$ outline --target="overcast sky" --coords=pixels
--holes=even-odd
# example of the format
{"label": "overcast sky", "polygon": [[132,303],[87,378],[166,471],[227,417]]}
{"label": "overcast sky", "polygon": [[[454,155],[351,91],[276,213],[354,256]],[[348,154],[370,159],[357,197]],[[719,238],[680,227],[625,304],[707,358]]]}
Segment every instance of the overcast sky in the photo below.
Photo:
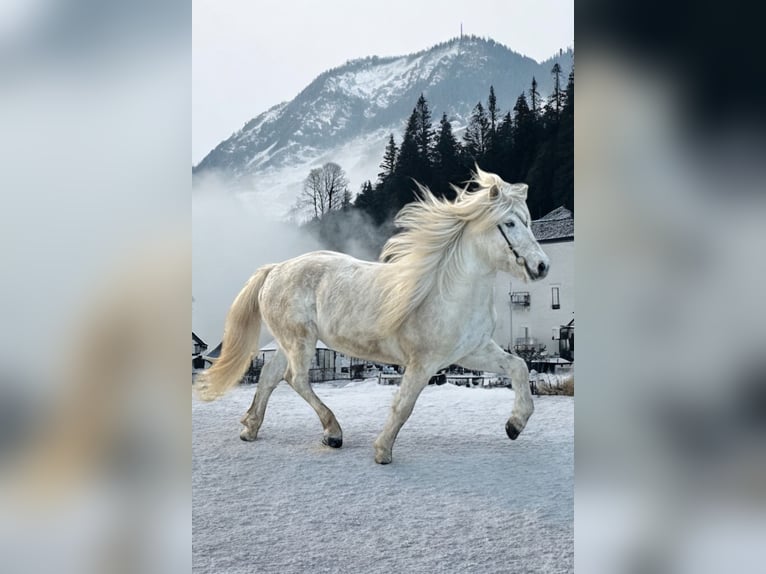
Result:
{"label": "overcast sky", "polygon": [[193,116],[192,162],[196,164],[216,145],[249,120],[274,105],[294,97],[319,74],[348,60],[372,55],[395,56],[418,51],[459,35],[461,21],[464,33],[488,37],[539,61],[574,43],[574,0],[386,0],[369,2],[354,0],[193,0]]}

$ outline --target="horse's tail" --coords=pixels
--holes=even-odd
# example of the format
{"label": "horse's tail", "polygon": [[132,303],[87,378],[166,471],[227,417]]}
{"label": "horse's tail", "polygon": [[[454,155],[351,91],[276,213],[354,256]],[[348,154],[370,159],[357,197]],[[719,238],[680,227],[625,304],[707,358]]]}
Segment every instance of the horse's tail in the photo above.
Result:
{"label": "horse's tail", "polygon": [[227,315],[220,357],[214,363],[210,369],[200,374],[195,385],[198,398],[205,401],[211,401],[217,399],[239,382],[249,366],[253,354],[257,349],[260,334],[261,318],[258,301],[258,295],[268,275],[276,265],[272,264],[259,268],[250,278],[245,286],[236,297]]}

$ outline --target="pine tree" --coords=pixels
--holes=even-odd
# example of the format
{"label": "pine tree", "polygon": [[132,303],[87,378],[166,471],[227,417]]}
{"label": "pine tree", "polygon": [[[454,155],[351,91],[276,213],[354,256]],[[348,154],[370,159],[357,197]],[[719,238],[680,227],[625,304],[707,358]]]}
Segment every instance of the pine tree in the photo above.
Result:
{"label": "pine tree", "polygon": [[417,127],[415,139],[422,164],[430,164],[432,158],[434,134],[432,127],[432,122],[430,110],[427,101],[422,92],[416,104],[415,109],[417,113]]}
{"label": "pine tree", "polygon": [[354,203],[354,207],[369,215],[376,225],[381,225],[389,215],[388,206],[385,200],[385,191],[380,183],[374,190],[370,180],[363,182],[359,195],[358,194]]}
{"label": "pine tree", "polygon": [[514,173],[511,164],[514,151],[513,148],[513,121],[511,116],[511,112],[507,112],[501,121],[497,129],[496,138],[496,146],[498,161],[495,168],[498,175],[506,181],[513,181],[514,177]]}
{"label": "pine tree", "polygon": [[445,112],[440,122],[440,127],[437,137],[434,154],[434,165],[435,177],[432,191],[438,195],[454,198],[454,193],[449,184],[465,178],[461,164],[462,148],[452,132],[452,127]]}
{"label": "pine tree", "polygon": [[494,87],[490,85],[490,90],[488,98],[487,115],[489,124],[487,138],[486,151],[484,157],[484,164],[481,168],[497,173],[502,165],[501,155],[502,151],[498,139],[498,114],[496,97]]}
{"label": "pine tree", "polygon": [[417,110],[415,108],[409,118],[397,158],[394,173],[398,176],[412,177],[414,172],[418,171],[418,158],[419,152],[416,137],[418,126],[418,121]]}
{"label": "pine tree", "polygon": [[483,163],[486,153],[490,126],[487,114],[481,102],[478,102],[475,106],[464,136],[464,144],[466,153],[477,163]]}
{"label": "pine tree", "polygon": [[389,141],[386,147],[382,163],[380,165],[381,171],[378,175],[378,181],[382,183],[386,181],[394,172],[396,165],[398,153],[398,149],[393,134],[390,134]]}
{"label": "pine tree", "polygon": [[388,180],[383,187],[387,189],[386,195],[390,212],[395,213],[402,207],[415,199],[415,186],[413,180],[426,184],[425,179],[424,167],[420,157],[417,140],[418,128],[418,111],[416,107],[409,118],[398,156],[394,176]]}
{"label": "pine tree", "polygon": [[534,76],[533,77],[531,87],[529,92],[530,96],[530,101],[531,105],[530,109],[532,113],[535,118],[539,115],[540,111],[540,95],[537,89],[538,84]]}
{"label": "pine tree", "polygon": [[390,199],[392,211],[397,211],[404,205],[415,199],[417,189],[412,179],[425,186],[432,186],[433,172],[433,147],[434,133],[432,128],[430,111],[425,97],[421,94],[409,118],[397,159],[393,177],[386,182],[386,187],[392,191],[387,195]]}
{"label": "pine tree", "polygon": [[536,119],[528,105],[525,95],[522,93],[518,98],[514,107],[514,120],[512,134],[512,143],[513,153],[510,159],[513,172],[512,181],[525,181],[530,166],[536,152]]}
{"label": "pine tree", "polygon": [[493,86],[491,84],[488,100],[488,108],[487,108],[490,127],[492,134],[496,133],[497,123],[497,116],[498,114],[497,109],[496,98]]}
{"label": "pine tree", "polygon": [[555,111],[556,116],[560,115],[563,106],[564,94],[561,89],[561,81],[562,69],[557,61],[552,68],[551,73],[554,81],[552,94],[549,101],[553,110]]}

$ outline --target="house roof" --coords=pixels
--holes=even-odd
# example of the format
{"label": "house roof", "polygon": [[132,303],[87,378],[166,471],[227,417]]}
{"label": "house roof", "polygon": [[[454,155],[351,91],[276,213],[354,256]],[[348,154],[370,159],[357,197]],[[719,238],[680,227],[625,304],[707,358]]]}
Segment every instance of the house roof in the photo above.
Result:
{"label": "house roof", "polygon": [[531,223],[533,233],[538,241],[543,242],[570,240],[574,240],[574,220],[572,212],[564,206],[560,206],[539,219],[535,220]]}
{"label": "house roof", "polygon": [[537,220],[538,221],[546,221],[566,219],[571,219],[573,216],[571,211],[564,206],[560,206]]}
{"label": "house roof", "polygon": [[[277,341],[273,340],[260,348],[259,352],[263,352],[276,351],[278,347],[276,342]],[[323,350],[329,350],[329,347],[322,341],[318,339],[316,345],[316,349]]]}
{"label": "house roof", "polygon": [[[220,356],[222,348],[222,341],[212,350],[204,355],[205,358],[212,359],[218,359]],[[267,352],[276,351],[278,347],[276,342],[277,341],[273,340],[268,343],[259,349],[259,353],[262,352]],[[325,343],[320,340],[317,340],[316,349],[323,350],[329,350],[329,347]]]}
{"label": "house roof", "polygon": [[216,359],[220,357],[220,355],[222,347],[222,342],[221,342],[211,351],[205,354],[206,359],[207,358],[212,358]]}
{"label": "house roof", "polygon": [[207,347],[207,344],[197,335],[192,330],[192,335],[193,341],[203,346]]}

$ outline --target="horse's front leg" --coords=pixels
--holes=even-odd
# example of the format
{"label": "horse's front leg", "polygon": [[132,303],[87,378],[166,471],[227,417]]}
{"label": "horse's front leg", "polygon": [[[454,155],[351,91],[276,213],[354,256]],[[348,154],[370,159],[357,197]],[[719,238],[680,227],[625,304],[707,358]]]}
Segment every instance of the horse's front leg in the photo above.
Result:
{"label": "horse's front leg", "polygon": [[529,371],[523,359],[502,350],[494,341],[490,341],[487,345],[477,352],[458,361],[459,365],[468,369],[502,373],[510,377],[515,396],[515,402],[510,416],[506,424],[506,432],[510,439],[515,440],[524,428],[534,409],[529,382]]}
{"label": "horse's front leg", "polygon": [[412,413],[415,403],[421,392],[427,385],[431,373],[422,368],[418,368],[408,365],[403,376],[399,389],[394,399],[385,427],[374,443],[375,455],[375,461],[380,464],[388,464],[392,462],[392,448],[399,431]]}

